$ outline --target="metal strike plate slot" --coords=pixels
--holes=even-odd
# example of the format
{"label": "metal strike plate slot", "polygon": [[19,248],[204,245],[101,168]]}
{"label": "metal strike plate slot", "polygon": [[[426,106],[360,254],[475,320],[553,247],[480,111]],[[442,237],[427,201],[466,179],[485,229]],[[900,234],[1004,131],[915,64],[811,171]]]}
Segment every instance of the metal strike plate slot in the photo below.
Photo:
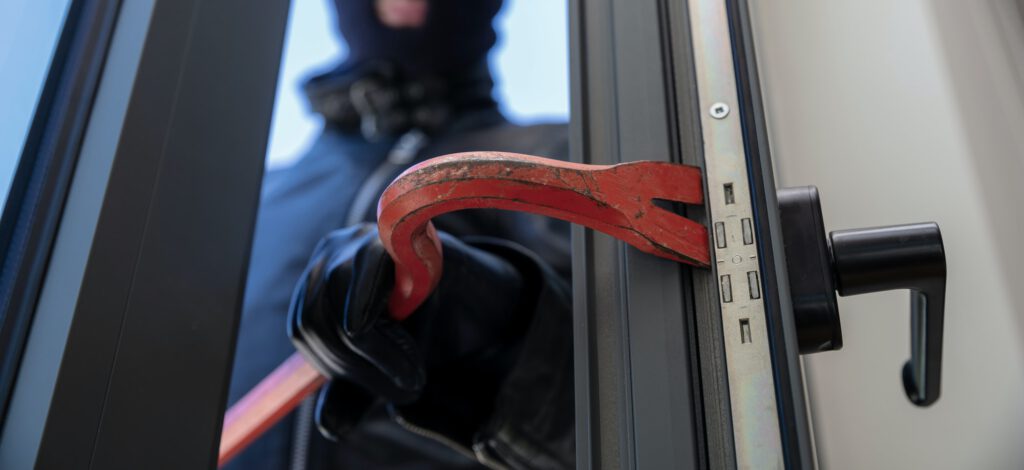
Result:
{"label": "metal strike plate slot", "polygon": [[740,320],[741,343],[746,344],[752,342],[750,326],[750,322],[748,318],[744,318]]}
{"label": "metal strike plate slot", "polygon": [[733,300],[733,295],[731,279],[731,275],[722,275],[720,279],[721,279],[721,284],[720,289],[723,303],[731,303]]}
{"label": "metal strike plate slot", "polygon": [[750,299],[755,300],[761,298],[759,277],[757,271],[749,271],[747,274],[747,280]]}

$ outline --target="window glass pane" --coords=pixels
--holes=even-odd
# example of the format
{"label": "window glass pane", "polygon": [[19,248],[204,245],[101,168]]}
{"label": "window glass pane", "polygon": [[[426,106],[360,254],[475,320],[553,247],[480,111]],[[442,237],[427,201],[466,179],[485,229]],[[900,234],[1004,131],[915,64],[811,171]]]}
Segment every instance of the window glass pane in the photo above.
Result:
{"label": "window glass pane", "polygon": [[322,119],[310,110],[302,91],[302,81],[319,70],[325,70],[339,62],[346,54],[347,48],[335,29],[334,12],[329,0],[292,0],[291,8],[275,101],[273,118],[267,153],[267,165],[271,168],[289,164],[302,154],[309,141],[315,138],[322,124]]}
{"label": "window glass pane", "polygon": [[569,102],[568,51],[568,9],[565,2],[541,0],[515,0],[507,2],[496,20],[498,43],[491,55],[492,68],[497,83],[495,94],[505,115],[514,122],[521,124],[541,122],[567,122]]}
{"label": "window glass pane", "polygon": [[71,0],[4,0],[0,5],[0,208],[5,203],[11,181],[15,172],[25,139],[31,125],[39,96],[46,78],[53,53]]}

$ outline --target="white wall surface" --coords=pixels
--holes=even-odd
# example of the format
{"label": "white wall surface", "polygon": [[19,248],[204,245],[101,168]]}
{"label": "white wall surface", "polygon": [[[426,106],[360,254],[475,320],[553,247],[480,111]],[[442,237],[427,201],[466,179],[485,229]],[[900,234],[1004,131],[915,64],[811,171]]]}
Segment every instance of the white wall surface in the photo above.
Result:
{"label": "white wall surface", "polygon": [[780,186],[815,184],[821,190],[827,230],[934,220],[941,225],[946,246],[948,267],[943,396],[932,408],[916,409],[904,396],[898,372],[909,354],[908,294],[896,292],[839,299],[845,345],[841,351],[808,356],[805,361],[822,467],[833,469],[927,468],[932,469],[1024,468],[1024,284],[1021,277],[1024,259],[1024,98],[1024,7],[1012,0],[881,0],[833,2],[751,1],[777,177]]}

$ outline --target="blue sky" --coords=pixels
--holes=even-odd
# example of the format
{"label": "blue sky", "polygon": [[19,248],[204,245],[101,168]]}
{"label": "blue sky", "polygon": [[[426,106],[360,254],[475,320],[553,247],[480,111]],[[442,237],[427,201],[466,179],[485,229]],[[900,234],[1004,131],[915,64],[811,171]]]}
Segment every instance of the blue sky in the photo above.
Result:
{"label": "blue sky", "polygon": [[[497,82],[496,93],[506,114],[516,122],[566,121],[568,113],[567,11],[565,0],[507,0],[496,22],[500,41],[492,54],[491,61]],[[63,21],[69,0],[0,0],[0,205],[4,202],[21,150]],[[333,28],[334,13],[328,0],[293,0],[267,152],[267,164],[272,167],[286,165],[302,154],[321,126],[319,119],[308,112],[304,99],[299,92],[301,81],[314,71],[328,67],[344,57],[345,49]]]}

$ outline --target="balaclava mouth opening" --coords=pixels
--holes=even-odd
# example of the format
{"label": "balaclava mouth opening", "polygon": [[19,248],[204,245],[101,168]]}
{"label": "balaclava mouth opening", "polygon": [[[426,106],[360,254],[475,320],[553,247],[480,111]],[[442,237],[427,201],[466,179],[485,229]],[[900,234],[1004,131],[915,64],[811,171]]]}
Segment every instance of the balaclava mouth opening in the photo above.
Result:
{"label": "balaclava mouth opening", "polygon": [[447,76],[456,75],[482,63],[497,40],[492,21],[502,5],[502,0],[428,0],[426,20],[421,27],[396,29],[384,25],[378,18],[374,0],[334,0],[339,30],[349,47],[349,55],[343,67],[350,68],[371,62],[387,62],[401,68],[404,73],[413,76],[422,75]]}

